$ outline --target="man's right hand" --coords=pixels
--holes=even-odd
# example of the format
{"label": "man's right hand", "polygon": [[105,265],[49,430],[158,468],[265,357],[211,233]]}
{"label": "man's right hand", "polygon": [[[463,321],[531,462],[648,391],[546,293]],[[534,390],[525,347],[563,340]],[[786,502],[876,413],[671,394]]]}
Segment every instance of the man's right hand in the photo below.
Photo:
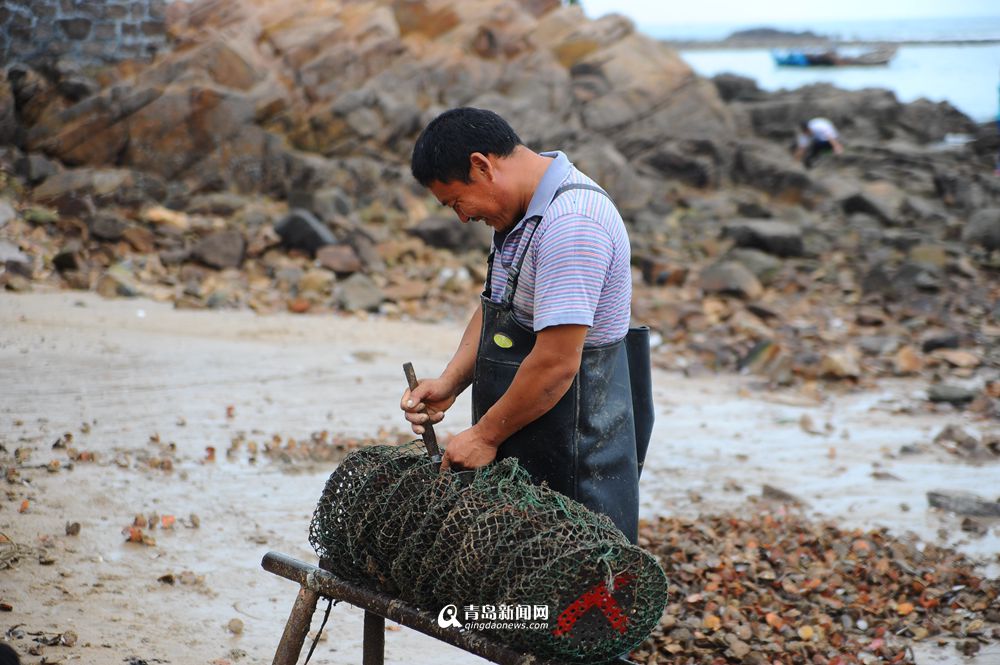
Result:
{"label": "man's right hand", "polygon": [[457,393],[454,385],[444,378],[421,380],[415,389],[411,390],[407,389],[402,396],[400,407],[404,412],[405,418],[410,422],[413,432],[419,435],[424,434],[424,426],[429,422],[433,424],[441,421],[444,417],[444,413],[456,401]]}

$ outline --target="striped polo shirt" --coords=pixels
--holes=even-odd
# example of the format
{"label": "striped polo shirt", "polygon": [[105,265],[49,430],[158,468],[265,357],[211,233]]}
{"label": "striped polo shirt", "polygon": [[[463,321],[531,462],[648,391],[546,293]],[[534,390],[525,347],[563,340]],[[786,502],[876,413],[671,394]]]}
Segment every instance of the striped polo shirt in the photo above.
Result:
{"label": "striped polo shirt", "polygon": [[494,233],[493,246],[496,251],[492,274],[491,301],[501,303],[510,269],[523,252],[533,217],[541,216],[526,255],[513,300],[513,314],[519,322],[536,332],[555,325],[572,324],[589,326],[584,346],[590,347],[618,341],[626,335],[630,321],[631,287],[630,246],[623,220],[611,200],[600,192],[581,189],[569,190],[552,200],[558,188],[571,183],[596,184],[572,165],[564,153],[558,152],[540,153],[553,159],[535,191],[523,219],[504,235]]}

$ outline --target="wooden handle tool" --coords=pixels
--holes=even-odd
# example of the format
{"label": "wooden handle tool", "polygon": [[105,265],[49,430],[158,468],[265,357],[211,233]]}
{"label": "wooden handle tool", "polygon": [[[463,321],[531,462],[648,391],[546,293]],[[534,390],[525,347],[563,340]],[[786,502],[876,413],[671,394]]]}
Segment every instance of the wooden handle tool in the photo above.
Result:
{"label": "wooden handle tool", "polygon": [[[440,463],[442,458],[433,427],[428,418],[428,422],[424,426],[424,432],[422,437],[429,459],[436,463]],[[406,362],[403,366],[404,371],[409,387],[411,391],[417,387],[418,383],[412,363]]]}

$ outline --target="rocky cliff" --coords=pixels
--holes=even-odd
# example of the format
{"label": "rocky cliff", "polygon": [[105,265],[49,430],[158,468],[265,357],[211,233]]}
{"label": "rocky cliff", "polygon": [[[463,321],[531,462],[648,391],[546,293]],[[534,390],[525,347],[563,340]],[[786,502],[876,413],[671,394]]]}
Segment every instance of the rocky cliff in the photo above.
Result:
{"label": "rocky cliff", "polygon": [[[995,410],[1000,322],[996,277],[1000,239],[1000,181],[992,175],[993,138],[947,104],[902,104],[887,90],[849,92],[822,85],[771,94],[736,76],[701,79],[668,47],[639,33],[620,15],[593,20],[555,0],[311,0],[206,0],[167,7],[171,48],[154,59],[95,69],[54,54],[7,66],[0,88],[0,135],[7,201],[0,203],[0,280],[12,290],[48,283],[121,295],[143,294],[194,307],[249,306],[262,310],[376,309],[391,315],[434,316],[468,307],[481,280],[487,237],[450,219],[408,176],[409,151],[421,127],[446,107],[486,106],[505,116],[533,149],[560,149],[612,193],[630,227],[637,275],[634,311],[664,337],[658,362],[689,371],[744,368],[779,383],[830,378],[856,382],[874,374],[923,374],[962,393],[944,402]],[[807,172],[792,160],[787,149],[798,121],[816,115],[828,116],[841,129],[848,151]],[[967,144],[945,139],[959,135],[977,137]]]}

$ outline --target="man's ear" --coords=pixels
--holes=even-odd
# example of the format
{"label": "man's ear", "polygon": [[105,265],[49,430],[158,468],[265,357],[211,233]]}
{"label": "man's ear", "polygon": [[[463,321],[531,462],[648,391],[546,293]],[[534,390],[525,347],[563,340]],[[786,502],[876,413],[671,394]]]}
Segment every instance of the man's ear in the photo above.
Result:
{"label": "man's ear", "polygon": [[492,182],[495,176],[493,163],[488,156],[480,152],[475,152],[470,155],[470,178],[474,177],[474,175]]}

